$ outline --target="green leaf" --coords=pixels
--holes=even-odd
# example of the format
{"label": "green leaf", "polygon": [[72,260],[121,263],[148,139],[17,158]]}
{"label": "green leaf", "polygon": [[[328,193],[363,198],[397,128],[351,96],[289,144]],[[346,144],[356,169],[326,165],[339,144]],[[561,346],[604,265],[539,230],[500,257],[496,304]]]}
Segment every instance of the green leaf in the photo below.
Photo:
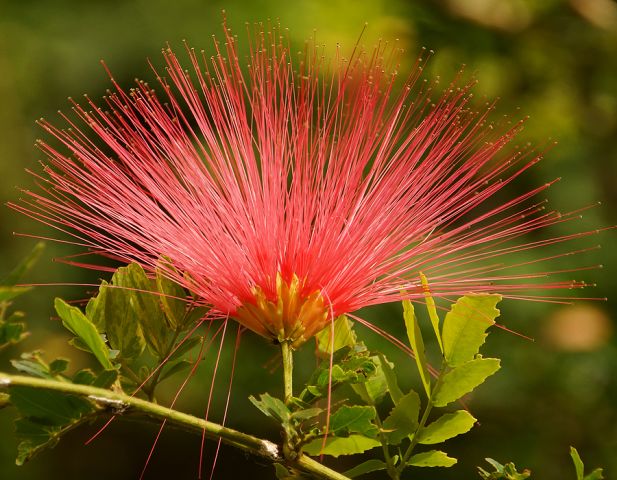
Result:
{"label": "green leaf", "polygon": [[435,444],[443,442],[458,435],[468,432],[475,424],[476,420],[470,413],[464,410],[460,410],[453,413],[446,414],[424,428],[419,432],[417,438],[419,443],[424,444]]}
{"label": "green leaf", "polygon": [[363,436],[364,435],[355,434],[348,437],[330,437],[326,439],[325,447],[322,450],[323,438],[317,438],[302,447],[302,450],[309,455],[315,456],[324,454],[336,457],[343,455],[350,455],[362,453],[366,451],[382,445],[377,440]]}
{"label": "green leaf", "polygon": [[598,468],[593,471],[589,474],[585,476],[584,471],[584,465],[576,448],[570,446],[570,455],[573,461],[575,467],[576,473],[576,480],[600,480],[604,478],[602,468]]}
{"label": "green leaf", "polygon": [[[351,384],[354,389],[360,384],[365,383],[376,374],[377,366],[374,361],[375,357],[370,357],[366,347],[360,342],[351,347],[345,347],[334,353],[333,358],[333,365],[331,369],[329,358],[321,362],[312,374],[304,390],[298,395],[298,399],[306,404],[311,404],[317,399],[327,395],[330,375],[332,380],[332,388],[334,389],[345,383]],[[366,402],[370,403],[369,395],[364,388],[364,393],[367,398]],[[376,393],[377,386],[370,391]]]}
{"label": "green leaf", "polygon": [[440,332],[440,321],[439,317],[437,313],[436,306],[435,302],[430,292],[430,289],[428,281],[425,275],[420,271],[420,275],[421,283],[423,288],[426,305],[429,315],[440,349],[443,355],[444,350],[443,343]]}
{"label": "green leaf", "polygon": [[575,467],[576,473],[576,480],[583,480],[584,476],[584,465],[577,450],[573,447],[570,447],[570,455],[573,461]]}
{"label": "green leaf", "polygon": [[384,461],[376,459],[370,459],[343,473],[343,475],[350,478],[354,478],[362,475],[376,471],[384,470],[387,468],[387,464]]}
{"label": "green leaf", "polygon": [[182,343],[174,350],[172,349],[173,353],[169,357],[167,361],[171,362],[175,361],[179,359],[185,354],[201,343],[202,337],[198,336],[194,336],[186,339],[185,341],[180,340]]}
{"label": "green leaf", "polygon": [[92,385],[99,388],[108,388],[112,386],[117,379],[119,375],[118,371],[114,369],[115,370],[104,370],[97,376]]}
{"label": "green leaf", "polygon": [[42,254],[45,248],[44,242],[38,242],[27,256],[6,276],[0,281],[0,285],[7,285],[11,286],[17,284],[27,272],[31,270]]}
{"label": "green leaf", "polygon": [[[165,276],[165,270],[160,267],[156,269],[156,280],[157,290],[161,293],[160,298],[161,304],[169,324],[174,330],[178,330],[182,328],[185,322],[186,306],[186,291],[177,283],[171,280]],[[165,260],[166,269],[173,268],[168,260]]]}
{"label": "green leaf", "polygon": [[485,342],[487,328],[493,325],[500,312],[495,307],[502,297],[498,295],[468,295],[458,299],[446,316],[444,322],[442,335],[444,347],[444,353],[447,364],[452,367],[458,366],[474,358],[478,354],[480,346]]}
{"label": "green leaf", "polygon": [[93,405],[87,400],[80,397],[49,390],[44,390],[23,386],[10,386],[9,391],[11,402],[19,411],[23,417],[34,418],[46,425],[51,426],[62,426],[70,423],[93,411]]}
{"label": "green leaf", "polygon": [[9,301],[24,293],[28,292],[32,288],[28,287],[2,286],[0,286],[0,303]]}
{"label": "green leaf", "polygon": [[416,315],[415,314],[413,304],[408,300],[404,300],[403,303],[405,325],[410,345],[414,353],[416,363],[426,394],[430,397],[431,388],[430,379],[425,353],[425,349],[423,340]]}
{"label": "green leaf", "polygon": [[288,424],[291,417],[291,413],[288,407],[280,399],[273,397],[267,393],[265,393],[260,395],[260,400],[256,399],[253,395],[248,398],[259,410],[267,416],[272,418],[282,424]]}
{"label": "green leaf", "polygon": [[280,480],[286,480],[293,479],[294,477],[293,473],[292,473],[283,465],[279,463],[274,463],[275,473],[276,478]]}
{"label": "green leaf", "polygon": [[0,348],[9,344],[14,344],[19,342],[28,336],[28,333],[24,331],[26,327],[24,323],[10,323],[0,323]]}
{"label": "green leaf", "polygon": [[302,421],[310,419],[315,417],[322,413],[324,409],[318,408],[309,408],[295,411],[291,414],[291,418],[298,421]]}
{"label": "green leaf", "polygon": [[[137,321],[140,325],[146,342],[150,349],[160,357],[165,356],[170,345],[170,337],[173,333],[159,304],[159,295],[153,291],[153,282],[149,279],[141,266],[133,262],[126,267],[118,268],[112,279],[112,284],[120,288],[114,290],[124,290],[128,297],[131,311]],[[109,320],[109,311],[106,316]]]}
{"label": "green leaf", "polygon": [[396,406],[400,401],[403,396],[404,396],[403,392],[399,388],[395,372],[394,371],[394,365],[389,362],[383,354],[379,353],[378,354],[380,361],[380,365],[382,369],[387,386],[389,392],[393,402]]}
{"label": "green leaf", "polygon": [[111,280],[112,285],[101,285],[99,292],[102,302],[95,308],[93,313],[99,314],[102,310],[105,316],[105,332],[110,345],[119,352],[118,357],[122,359],[131,360],[137,358],[146,349],[146,343],[142,329],[140,315],[146,314],[136,309],[136,295],[141,295],[132,289],[141,287],[132,284],[130,278],[125,278],[126,267],[117,269]]}
{"label": "green leaf", "polygon": [[494,472],[488,472],[478,466],[478,471],[482,479],[487,480],[525,480],[531,476],[531,472],[526,469],[522,472],[518,472],[514,463],[511,462],[504,465],[490,458],[484,459],[494,468]]}
{"label": "green leaf", "polygon": [[54,375],[51,374],[49,366],[43,361],[40,351],[35,351],[33,352],[25,352],[21,354],[19,360],[11,360],[12,366],[19,371],[26,374],[42,378],[53,379]]}
{"label": "green leaf", "polygon": [[101,365],[106,369],[114,369],[109,357],[108,349],[93,323],[76,307],[70,306],[60,298],[56,298],[54,303],[56,311],[62,320],[64,326],[68,329],[82,341],[95,356]]}
{"label": "green leaf", "polygon": [[370,405],[375,405],[380,402],[388,391],[388,387],[383,369],[381,365],[381,361],[378,356],[374,356],[369,358],[375,367],[373,374],[365,378],[365,381],[351,385],[352,387],[357,394],[362,398],[364,402]]}
{"label": "green leaf", "polygon": [[67,359],[59,358],[54,360],[49,364],[49,371],[51,375],[58,375],[64,372],[68,368],[69,362]]}
{"label": "green leaf", "polygon": [[181,360],[176,363],[172,364],[167,364],[167,367],[162,374],[159,380],[161,382],[166,379],[176,374],[186,370],[193,365],[190,361],[186,360]]}
{"label": "green leaf", "polygon": [[330,423],[330,427],[331,433],[337,436],[344,436],[350,433],[358,433],[368,437],[374,438],[378,434],[379,430],[373,422],[376,416],[376,411],[374,407],[370,406],[351,406],[343,405],[331,416]]}
{"label": "green leaf", "polygon": [[17,452],[16,465],[21,466],[40,451],[46,448],[50,448],[57,445],[59,433],[61,429],[47,426],[25,418],[20,418],[15,421],[16,437],[21,440],[18,445]]}
{"label": "green leaf", "polygon": [[[357,341],[355,333],[352,328],[353,324],[345,315],[340,315],[334,322],[333,329],[331,325],[329,325],[316,334],[318,352],[323,356],[329,356],[332,351],[336,352],[337,351],[344,347],[353,346]],[[334,333],[334,335],[332,339],[332,329]],[[333,350],[331,348],[333,343]]]}
{"label": "green leaf", "polygon": [[93,373],[91,369],[86,368],[76,372],[71,381],[76,384],[87,385],[91,385],[96,378],[95,374]]}
{"label": "green leaf", "polygon": [[453,369],[443,376],[442,382],[440,387],[436,392],[433,399],[433,404],[438,407],[442,407],[461,398],[462,396],[471,391],[484,382],[487,377],[495,373],[500,367],[500,360],[492,358],[476,358]]}
{"label": "green leaf", "polygon": [[399,444],[402,440],[415,432],[418,427],[418,420],[420,408],[420,399],[418,394],[412,390],[401,398],[400,402],[391,410],[390,414],[383,423],[384,430],[386,430],[385,435],[389,443],[395,445]]}
{"label": "green leaf", "polygon": [[104,332],[106,329],[106,310],[108,286],[108,282],[102,281],[97,295],[89,300],[86,306],[85,313],[87,317],[96,327],[99,332]]}
{"label": "green leaf", "polygon": [[457,463],[457,459],[448,456],[445,452],[437,450],[431,450],[431,451],[419,453],[412,456],[407,464],[410,465],[420,467],[450,467]]}
{"label": "green leaf", "polygon": [[600,480],[604,479],[603,473],[603,469],[602,468],[598,468],[594,470],[590,473],[591,474],[586,475],[583,480]]}

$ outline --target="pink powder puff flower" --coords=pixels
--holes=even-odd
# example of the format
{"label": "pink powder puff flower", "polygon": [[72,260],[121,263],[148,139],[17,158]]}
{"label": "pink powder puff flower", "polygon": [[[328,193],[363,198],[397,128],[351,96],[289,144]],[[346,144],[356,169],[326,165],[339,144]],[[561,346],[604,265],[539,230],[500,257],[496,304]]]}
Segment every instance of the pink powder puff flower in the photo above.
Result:
{"label": "pink powder puff flower", "polygon": [[225,26],[225,43],[215,42],[216,54],[210,58],[187,47],[191,67],[186,71],[170,48],[164,49],[165,75],[157,75],[160,95],[142,81],[127,93],[111,78],[115,91],[107,96],[105,110],[86,97],[87,108],[73,101],[74,118],[61,114],[69,128],[59,129],[43,119],[38,123],[60,143],[54,146],[41,140],[38,145],[48,158],[39,192],[27,191],[27,199],[11,207],[74,236],[74,242],[96,253],[138,264],[151,271],[163,261],[168,276],[199,296],[201,302],[264,337],[298,346],[324,328],[334,317],[371,305],[400,300],[403,294],[412,299],[422,297],[419,272],[429,276],[433,296],[447,298],[472,292],[498,292],[512,298],[529,298],[531,288],[561,289],[583,286],[580,282],[549,281],[546,272],[519,274],[507,260],[507,254],[544,247],[594,232],[530,241],[524,235],[575,217],[544,210],[544,200],[534,200],[551,182],[505,201],[494,202],[498,193],[541,159],[542,151],[509,147],[524,123],[494,124],[489,119],[493,104],[476,111],[471,102],[473,82],[454,81],[434,100],[436,86],[420,79],[425,60],[420,58],[400,89],[396,62],[402,53],[384,44],[367,53],[358,47],[349,58],[324,59],[320,47],[309,44],[296,62],[279,28],[256,28],[247,60],[240,60],[235,38]]}

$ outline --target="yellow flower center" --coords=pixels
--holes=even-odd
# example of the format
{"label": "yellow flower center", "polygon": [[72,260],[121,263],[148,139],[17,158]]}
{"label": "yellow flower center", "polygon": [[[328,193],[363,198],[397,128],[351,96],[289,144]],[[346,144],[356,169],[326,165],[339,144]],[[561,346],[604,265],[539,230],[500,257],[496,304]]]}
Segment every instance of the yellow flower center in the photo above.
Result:
{"label": "yellow flower center", "polygon": [[280,274],[277,274],[276,283],[276,299],[269,299],[261,287],[255,286],[252,290],[254,298],[240,306],[234,316],[244,326],[267,338],[274,339],[279,342],[288,341],[294,348],[308,340],[325,327],[328,321],[329,310],[320,291],[315,291],[307,295],[303,293],[303,285],[299,278],[294,274],[289,282],[285,281]]}

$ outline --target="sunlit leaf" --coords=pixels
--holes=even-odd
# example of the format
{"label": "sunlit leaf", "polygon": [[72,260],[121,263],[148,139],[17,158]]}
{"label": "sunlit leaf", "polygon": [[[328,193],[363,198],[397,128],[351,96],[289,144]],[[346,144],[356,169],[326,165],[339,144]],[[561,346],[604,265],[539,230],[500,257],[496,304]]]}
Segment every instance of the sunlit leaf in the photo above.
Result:
{"label": "sunlit leaf", "polygon": [[576,480],[583,480],[584,476],[584,465],[577,450],[573,447],[570,447],[570,455],[573,461],[575,467],[576,475]]}
{"label": "sunlit leaf", "polygon": [[470,413],[464,410],[460,410],[455,412],[446,414],[441,417],[418,432],[417,441],[422,444],[435,444],[443,442],[458,435],[468,432],[475,424],[476,420]]}
{"label": "sunlit leaf", "polygon": [[315,417],[322,413],[324,409],[318,408],[309,408],[295,411],[291,414],[291,418],[298,421],[302,421],[310,419]]}
{"label": "sunlit leaf", "polygon": [[[321,362],[311,376],[305,388],[298,397],[300,401],[308,404],[312,403],[317,399],[326,396],[330,387],[330,380],[332,389],[336,389],[340,385],[349,383],[354,389],[372,378],[377,373],[378,367],[375,362],[377,357],[370,357],[366,348],[361,342],[351,347],[344,347],[333,354],[333,365],[331,369],[329,358]],[[368,392],[363,388],[367,404],[371,402]],[[379,385],[370,388],[372,393],[376,393]]]}
{"label": "sunlit leaf", "polygon": [[570,447],[570,455],[573,461],[575,467],[576,475],[576,480],[600,480],[604,478],[602,468],[597,468],[587,475],[584,474],[584,465],[580,456],[578,452],[574,447]]}
{"label": "sunlit leaf", "polygon": [[[128,298],[130,313],[135,320],[133,323],[140,325],[145,341],[154,353],[164,357],[169,347],[170,339],[173,332],[167,323],[159,302],[159,296],[154,290],[154,282],[147,277],[145,272],[140,265],[133,263],[125,267],[119,268],[115,273],[112,279],[112,284],[118,288],[114,288],[113,292],[123,292],[126,296],[121,299]],[[106,315],[109,320],[111,312],[107,311]],[[118,313],[114,308],[114,314]],[[109,290],[108,295],[113,293]]]}
{"label": "sunlit leaf", "polygon": [[343,455],[350,455],[362,453],[366,451],[382,445],[377,440],[363,436],[364,435],[355,434],[348,437],[330,437],[326,439],[325,447],[322,450],[323,438],[317,438],[302,447],[302,450],[309,455],[317,456],[322,454],[337,457]]}
{"label": "sunlit leaf", "polygon": [[432,451],[424,452],[413,455],[410,459],[408,465],[420,467],[450,467],[457,463],[457,459],[448,456],[444,451],[433,450]]}
{"label": "sunlit leaf", "polygon": [[76,307],[70,306],[60,298],[56,298],[54,303],[56,311],[62,320],[64,326],[68,329],[82,341],[95,356],[101,365],[106,369],[114,369],[109,357],[108,349],[93,323]]}
{"label": "sunlit leaf", "polygon": [[414,353],[414,356],[420,377],[427,396],[430,396],[431,389],[430,382],[430,378],[425,353],[425,349],[423,340],[416,315],[415,314],[413,304],[408,300],[404,300],[403,303],[405,325],[410,345]]}
{"label": "sunlit leaf", "polygon": [[397,381],[396,374],[394,370],[394,365],[389,362],[383,354],[379,353],[380,365],[382,369],[389,393],[392,400],[395,405],[399,403],[401,399],[404,395],[400,389]]}
{"label": "sunlit leaf", "polygon": [[490,458],[484,459],[494,468],[494,472],[489,472],[478,466],[478,471],[481,478],[485,480],[525,480],[531,476],[531,472],[526,469],[521,472],[517,471],[515,464],[511,462],[504,465]]}
{"label": "sunlit leaf", "polygon": [[107,292],[111,289],[107,288],[109,282],[102,281],[97,295],[91,298],[88,302],[85,309],[85,313],[88,318],[96,327],[99,332],[104,332],[106,329],[106,314]]}
{"label": "sunlit leaf", "polygon": [[487,328],[493,325],[500,312],[495,307],[502,297],[498,295],[468,295],[458,299],[446,316],[444,321],[442,334],[445,359],[449,366],[456,367],[472,359],[478,354],[480,346],[485,342]]}
{"label": "sunlit leaf", "polygon": [[165,276],[164,272],[161,268],[157,268],[156,273],[156,281],[157,289],[161,294],[159,298],[163,309],[169,323],[172,328],[177,330],[183,326],[185,321],[186,305],[185,297],[186,293],[182,287]]}
{"label": "sunlit leaf", "polygon": [[[104,313],[105,333],[112,348],[119,351],[118,359],[127,360],[133,360],[142,353],[145,347],[145,342],[140,321],[134,307],[134,300],[135,292],[122,288],[106,285],[101,285],[97,299],[100,299],[92,310],[93,314],[98,315],[102,312]],[[112,280],[112,284],[116,284],[116,273]]]}
{"label": "sunlit leaf", "polygon": [[343,475],[350,478],[354,478],[365,474],[386,469],[387,465],[384,461],[376,459],[370,459],[343,473]]}
{"label": "sunlit leaf", "polygon": [[591,474],[586,475],[583,480],[600,480],[604,479],[603,470],[602,468],[598,468],[594,470],[590,473]]}
{"label": "sunlit leaf", "polygon": [[253,396],[250,396],[249,399],[261,412],[280,423],[289,423],[291,417],[291,413],[288,407],[280,399],[273,397],[267,393],[265,393],[260,395],[259,400]]}
{"label": "sunlit leaf", "polygon": [[487,377],[495,373],[500,367],[500,360],[492,358],[477,358],[455,368],[443,376],[441,387],[437,390],[432,402],[435,406],[442,407],[461,398],[462,396],[471,391],[484,382]]}
{"label": "sunlit leaf", "polygon": [[52,378],[48,370],[45,366],[31,360],[22,358],[18,360],[15,359],[11,360],[12,366],[17,370],[22,373],[42,378]]}
{"label": "sunlit leaf", "polygon": [[42,378],[53,379],[54,375],[50,371],[49,366],[42,360],[40,351],[36,351],[32,352],[25,352],[20,355],[20,359],[15,359],[11,360],[12,366],[19,371],[26,374]]}
{"label": "sunlit leaf", "polygon": [[359,405],[349,406],[343,405],[331,416],[330,423],[330,429],[332,434],[339,436],[351,433],[358,433],[371,438],[375,437],[379,431],[373,422],[376,416],[376,411],[374,407],[370,406],[357,406]]}
{"label": "sunlit leaf", "polygon": [[420,274],[421,283],[423,288],[426,305],[436,338],[439,346],[443,355],[444,350],[443,343],[440,332],[440,321],[439,317],[437,313],[435,301],[430,292],[430,287],[427,279],[425,275],[421,271]]}
{"label": "sunlit leaf", "polygon": [[[334,322],[333,326],[329,325],[316,334],[318,352],[323,356],[329,356],[332,351],[336,352],[337,351],[344,347],[353,346],[357,341],[355,333],[352,328],[353,324],[345,315],[340,315]],[[333,350],[331,348],[333,344]]]}
{"label": "sunlit leaf", "polygon": [[420,399],[418,394],[412,390],[401,398],[399,402],[391,411],[389,415],[383,423],[384,430],[386,430],[385,435],[389,443],[395,445],[399,444],[402,440],[415,432],[418,426],[418,420],[420,409]]}

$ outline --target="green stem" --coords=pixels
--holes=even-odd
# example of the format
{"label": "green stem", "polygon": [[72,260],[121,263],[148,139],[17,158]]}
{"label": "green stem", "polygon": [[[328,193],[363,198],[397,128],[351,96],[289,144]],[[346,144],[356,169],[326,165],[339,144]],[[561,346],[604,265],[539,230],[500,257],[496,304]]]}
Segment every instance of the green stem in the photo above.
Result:
{"label": "green stem", "polygon": [[[54,391],[86,397],[102,407],[110,408],[118,414],[133,413],[140,413],[157,420],[164,420],[190,432],[204,433],[208,438],[219,439],[224,443],[256,456],[261,457],[273,463],[286,463],[280,452],[279,446],[272,442],[184,413],[144,400],[108,390],[91,386],[18,375],[11,375],[0,372],[0,388],[9,388],[16,385],[38,389]],[[333,480],[349,480],[348,477],[336,472],[304,455],[300,455],[290,466],[304,471],[311,474],[320,479]]]}
{"label": "green stem", "polygon": [[446,365],[444,361],[440,370],[439,374],[433,387],[425,409],[410,444],[402,458],[399,468],[399,472],[403,470],[411,457],[414,449],[418,443],[419,432],[425,427],[433,407],[433,399],[441,387],[446,368]]}
{"label": "green stem", "polygon": [[[289,341],[285,340],[280,342],[281,347],[283,370],[284,392],[284,401],[286,405],[289,405],[293,396],[293,353]],[[283,445],[283,454],[284,458],[291,462],[295,461],[299,454],[296,446],[297,440],[296,436],[285,429]]]}
{"label": "green stem", "polygon": [[176,330],[175,334],[171,340],[167,349],[163,354],[158,357],[160,367],[156,371],[152,377],[149,383],[142,388],[143,392],[148,396],[148,400],[152,402],[155,398],[155,391],[159,381],[162,372],[164,367],[163,363],[170,355],[172,351],[176,341],[179,337],[180,331]]}
{"label": "green stem", "polygon": [[392,460],[389,449],[388,445],[387,440],[383,432],[384,431],[382,421],[377,414],[374,421],[379,429],[379,436],[383,451],[385,460],[387,465],[387,472],[390,477],[394,480],[400,480],[400,472],[396,468]]}
{"label": "green stem", "polygon": [[293,353],[292,348],[289,341],[281,341],[282,360],[283,366],[284,388],[284,400],[287,405],[293,396]]}

